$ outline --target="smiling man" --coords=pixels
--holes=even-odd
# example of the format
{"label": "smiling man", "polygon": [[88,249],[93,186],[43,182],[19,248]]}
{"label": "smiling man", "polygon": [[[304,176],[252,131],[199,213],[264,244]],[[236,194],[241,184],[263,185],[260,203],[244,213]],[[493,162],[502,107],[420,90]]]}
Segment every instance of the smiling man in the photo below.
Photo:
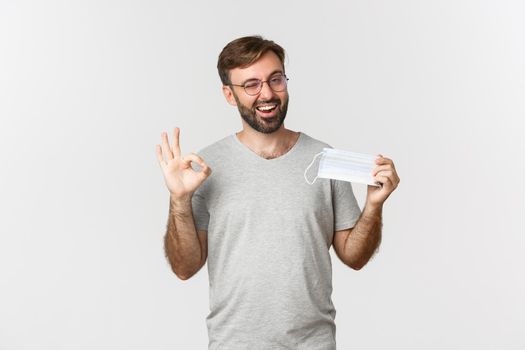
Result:
{"label": "smiling man", "polygon": [[382,208],[385,201],[398,185],[399,180],[392,160],[379,156],[373,175],[382,187],[369,186],[364,209],[360,210],[349,182],[320,178],[312,187],[305,182],[303,175],[313,156],[329,145],[304,133],[286,129],[284,125],[289,100],[284,63],[285,53],[282,47],[259,36],[238,38],[229,43],[219,55],[218,69],[224,95],[228,103],[237,107],[242,119],[242,130],[227,136],[204,148],[196,154],[182,156],[179,144],[180,129],[175,127],[171,146],[166,133],[162,133],[162,145],[157,145],[156,152],[170,195],[170,208],[165,243],[166,256],[175,274],[184,281],[190,278],[208,261],[210,296],[210,312],[206,319],[209,337],[209,349],[244,350],[289,349],[336,350],[335,308],[332,302],[332,274],[329,250],[332,245],[340,261],[357,271],[370,260],[380,243]]}

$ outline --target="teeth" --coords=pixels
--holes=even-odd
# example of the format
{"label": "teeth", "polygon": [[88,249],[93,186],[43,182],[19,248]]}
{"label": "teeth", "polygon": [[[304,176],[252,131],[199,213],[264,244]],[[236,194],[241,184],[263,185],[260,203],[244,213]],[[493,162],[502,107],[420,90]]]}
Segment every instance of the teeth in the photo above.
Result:
{"label": "teeth", "polygon": [[267,111],[265,110],[270,110],[276,107],[276,105],[269,105],[267,106],[263,106],[257,107],[257,109]]}

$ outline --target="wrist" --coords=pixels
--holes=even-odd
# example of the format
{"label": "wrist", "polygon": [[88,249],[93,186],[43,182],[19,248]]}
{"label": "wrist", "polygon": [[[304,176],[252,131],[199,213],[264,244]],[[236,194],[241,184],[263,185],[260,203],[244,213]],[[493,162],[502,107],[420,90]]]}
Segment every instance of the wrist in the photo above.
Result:
{"label": "wrist", "polygon": [[381,215],[383,206],[382,204],[377,204],[369,202],[366,202],[365,206],[363,210],[363,215],[370,216],[374,216]]}
{"label": "wrist", "polygon": [[175,196],[174,194],[170,194],[170,201],[174,208],[187,208],[191,203],[192,194],[181,196]]}

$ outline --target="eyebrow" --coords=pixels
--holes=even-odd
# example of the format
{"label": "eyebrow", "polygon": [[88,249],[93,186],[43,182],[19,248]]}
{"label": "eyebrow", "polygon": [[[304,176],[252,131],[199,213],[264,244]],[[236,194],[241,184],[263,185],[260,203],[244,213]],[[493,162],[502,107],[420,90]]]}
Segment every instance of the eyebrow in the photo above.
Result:
{"label": "eyebrow", "polygon": [[[285,74],[284,73],[281,69],[277,69],[275,70],[269,74],[269,78],[270,77],[276,74],[277,73]],[[250,79],[246,79],[241,85],[243,85],[247,82],[253,80],[260,80],[256,78],[248,78]]]}

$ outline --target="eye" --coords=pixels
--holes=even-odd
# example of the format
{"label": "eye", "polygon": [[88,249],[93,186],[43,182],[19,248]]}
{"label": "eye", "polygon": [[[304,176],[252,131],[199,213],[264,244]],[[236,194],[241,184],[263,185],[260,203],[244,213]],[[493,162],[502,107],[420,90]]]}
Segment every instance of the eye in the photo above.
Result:
{"label": "eye", "polygon": [[247,81],[244,85],[245,88],[254,88],[256,87],[261,83],[257,80],[250,80],[252,81]]}
{"label": "eye", "polygon": [[283,78],[283,76],[281,75],[273,77],[272,77],[270,81],[271,83],[278,84],[282,82]]}

